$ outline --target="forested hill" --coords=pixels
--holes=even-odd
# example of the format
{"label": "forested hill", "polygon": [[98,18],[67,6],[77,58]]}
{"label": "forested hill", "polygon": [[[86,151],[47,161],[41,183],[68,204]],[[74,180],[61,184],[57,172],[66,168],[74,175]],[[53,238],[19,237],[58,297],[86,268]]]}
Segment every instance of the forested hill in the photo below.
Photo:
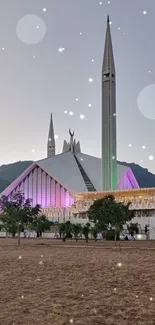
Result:
{"label": "forested hill", "polygon": [[0,193],[14,180],[26,169],[32,164],[32,161],[19,161],[17,162],[5,165],[0,166]]}
{"label": "forested hill", "polygon": [[[15,179],[28,167],[32,164],[32,161],[19,161],[14,163],[0,166],[0,193]],[[141,188],[154,187],[155,187],[155,175],[151,173],[146,169],[141,167],[140,166],[133,163],[119,162],[119,164],[127,166],[129,166],[132,170]]]}

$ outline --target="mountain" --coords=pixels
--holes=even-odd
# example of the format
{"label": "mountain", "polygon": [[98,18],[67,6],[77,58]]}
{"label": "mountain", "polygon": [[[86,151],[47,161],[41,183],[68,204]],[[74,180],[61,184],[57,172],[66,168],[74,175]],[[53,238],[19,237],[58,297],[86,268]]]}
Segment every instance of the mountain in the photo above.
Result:
{"label": "mountain", "polygon": [[0,194],[8,185],[9,187],[10,182],[9,182],[6,180],[0,179]]}
{"label": "mountain", "polygon": [[33,161],[19,161],[17,162],[5,165],[0,166],[0,193],[22,173],[23,173],[25,169],[29,167],[33,162]]}
{"label": "mountain", "polygon": [[[32,161],[19,161],[14,163],[0,166],[0,193],[15,179],[27,168],[34,162]],[[127,166],[131,168],[136,178],[138,183],[141,188],[148,188],[155,187],[155,175],[151,173],[146,169],[138,165],[133,163],[119,162],[122,165]]]}

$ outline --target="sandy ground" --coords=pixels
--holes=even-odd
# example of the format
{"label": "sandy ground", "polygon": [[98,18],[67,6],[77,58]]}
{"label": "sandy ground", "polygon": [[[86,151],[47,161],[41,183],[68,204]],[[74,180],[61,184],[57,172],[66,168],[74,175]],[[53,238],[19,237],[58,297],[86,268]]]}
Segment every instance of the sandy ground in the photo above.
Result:
{"label": "sandy ground", "polygon": [[123,242],[121,252],[116,248],[111,248],[112,242],[100,242],[96,244],[91,241],[88,245],[83,241],[78,242],[68,241],[65,243],[59,240],[22,239],[20,248],[17,245],[17,240],[5,239],[0,239],[0,325],[41,325],[65,325],[69,324],[86,325],[129,325],[155,325],[155,241],[133,242]]}

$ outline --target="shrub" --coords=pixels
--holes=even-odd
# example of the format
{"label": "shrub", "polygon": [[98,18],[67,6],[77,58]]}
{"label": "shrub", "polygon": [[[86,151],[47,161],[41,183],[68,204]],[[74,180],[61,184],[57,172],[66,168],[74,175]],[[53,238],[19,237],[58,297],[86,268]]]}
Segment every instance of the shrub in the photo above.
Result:
{"label": "shrub", "polygon": [[[108,230],[106,234],[106,240],[109,240],[114,241],[115,237],[115,230],[111,229],[112,230]],[[117,237],[116,240],[119,240],[119,235],[120,237],[119,233],[117,233]]]}

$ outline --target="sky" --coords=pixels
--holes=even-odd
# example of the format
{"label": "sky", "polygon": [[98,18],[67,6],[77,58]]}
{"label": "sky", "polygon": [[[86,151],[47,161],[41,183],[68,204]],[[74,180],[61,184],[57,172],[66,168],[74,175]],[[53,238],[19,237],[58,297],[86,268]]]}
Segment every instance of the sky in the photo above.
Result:
{"label": "sky", "polygon": [[37,160],[47,157],[47,142],[50,116],[52,112],[56,139],[56,152],[61,153],[64,139],[69,140],[69,127],[75,131],[75,138],[81,142],[82,152],[99,157],[101,156],[101,71],[103,58],[107,15],[110,14],[111,27],[116,73],[117,119],[117,157],[119,161],[134,162],[146,168],[155,173],[155,41],[154,37],[155,21],[155,0],[102,0],[1,0],[0,21],[0,165],[22,160]]}

